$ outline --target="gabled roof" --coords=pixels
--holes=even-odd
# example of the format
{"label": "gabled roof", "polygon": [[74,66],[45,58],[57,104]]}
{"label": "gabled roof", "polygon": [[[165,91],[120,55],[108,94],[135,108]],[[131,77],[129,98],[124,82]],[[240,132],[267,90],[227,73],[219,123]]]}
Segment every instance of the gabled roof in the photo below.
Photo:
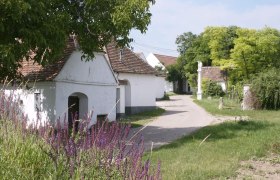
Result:
{"label": "gabled roof", "polygon": [[170,56],[164,55],[154,54],[154,55],[161,63],[163,65],[166,67],[176,63],[176,61],[177,57]]}
{"label": "gabled roof", "polygon": [[[51,81],[55,79],[55,78],[60,72],[72,53],[76,50],[75,44],[73,38],[69,38],[67,45],[60,59],[57,61],[44,67],[33,60],[26,60],[22,62],[22,67],[17,71],[22,74],[24,79],[30,81]],[[115,47],[117,44],[110,43],[106,48],[110,63],[112,67],[113,71],[118,72],[128,73],[145,74],[156,74],[155,70],[147,63],[140,58],[127,48],[124,48],[121,62],[120,60],[120,49]]]}
{"label": "gabled roof", "polygon": [[220,82],[225,81],[224,76],[222,70],[218,67],[213,67],[210,66],[206,67],[202,67],[202,72],[201,70],[202,76],[202,78],[208,79],[216,82]]}
{"label": "gabled roof", "polygon": [[146,61],[146,58],[143,52],[135,52],[136,55],[143,60]]}
{"label": "gabled roof", "polygon": [[129,49],[125,47],[122,51],[122,55],[120,57],[120,50],[121,50],[117,45],[116,43],[109,43],[106,47],[106,51],[112,68],[114,72],[122,73],[126,73],[145,74],[155,74],[156,72],[148,63],[144,61],[140,58],[133,52]]}
{"label": "gabled roof", "polygon": [[57,76],[72,53],[72,52],[76,50],[74,40],[71,38],[68,39],[67,45],[60,59],[54,63],[51,64],[44,67],[33,60],[26,61],[26,60],[22,62],[22,67],[17,71],[22,74],[24,79],[30,81],[49,81],[53,80]]}

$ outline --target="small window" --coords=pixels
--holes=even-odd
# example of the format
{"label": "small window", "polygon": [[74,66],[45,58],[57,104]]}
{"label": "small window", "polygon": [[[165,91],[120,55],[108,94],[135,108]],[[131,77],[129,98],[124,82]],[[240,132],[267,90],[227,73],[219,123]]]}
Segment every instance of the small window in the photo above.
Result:
{"label": "small window", "polygon": [[39,93],[34,93],[34,105],[35,111],[39,112],[40,110],[41,112],[41,93],[37,92]]}

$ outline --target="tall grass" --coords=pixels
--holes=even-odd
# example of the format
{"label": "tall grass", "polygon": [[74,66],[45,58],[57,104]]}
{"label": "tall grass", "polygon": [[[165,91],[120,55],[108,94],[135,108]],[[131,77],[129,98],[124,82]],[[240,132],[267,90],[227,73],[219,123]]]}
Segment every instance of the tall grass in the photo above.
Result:
{"label": "tall grass", "polygon": [[21,111],[18,99],[17,100],[12,92],[8,97],[4,92],[0,90],[0,175],[1,179],[161,179],[160,168],[160,163],[152,168],[150,160],[143,161],[142,158],[144,150],[143,142],[143,138],[139,136],[128,141],[128,137],[130,129],[130,125],[121,124],[114,122],[99,122],[89,129],[88,127],[90,118],[82,120],[79,124],[78,131],[69,130],[66,121],[58,120],[54,125],[37,123],[28,125],[27,119]]}

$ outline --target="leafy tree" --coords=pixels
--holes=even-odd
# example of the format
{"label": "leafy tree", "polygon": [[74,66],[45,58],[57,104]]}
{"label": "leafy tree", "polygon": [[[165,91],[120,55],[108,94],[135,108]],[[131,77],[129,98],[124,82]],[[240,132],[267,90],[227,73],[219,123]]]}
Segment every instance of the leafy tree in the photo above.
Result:
{"label": "leafy tree", "polygon": [[171,82],[172,82],[176,81],[182,77],[179,70],[178,66],[175,64],[168,66],[167,69],[167,73],[168,71],[166,79]]}
{"label": "leafy tree", "polygon": [[178,45],[178,49],[177,49],[180,54],[185,54],[186,50],[192,47],[195,39],[197,38],[197,35],[196,35],[191,32],[186,32],[188,33],[183,33],[183,34],[178,36],[176,40],[176,44]]}
{"label": "leafy tree", "polygon": [[157,73],[165,75],[167,73],[166,69],[162,66],[157,65],[153,68],[157,71]]}
{"label": "leafy tree", "polygon": [[81,50],[86,54],[85,58],[94,56],[93,52],[102,50],[102,47],[113,39],[117,41],[119,45],[127,45],[131,40],[128,36],[131,29],[137,29],[144,33],[150,21],[151,14],[149,9],[154,0],[104,0],[100,1],[80,0],[0,0],[0,66],[1,70],[0,79],[6,76],[14,76],[21,62],[24,58],[29,59],[31,50],[36,53],[34,60],[43,65],[53,62],[62,53],[69,35],[74,34],[78,36]]}
{"label": "leafy tree", "polygon": [[226,62],[230,60],[230,55],[231,51],[234,47],[234,39],[238,37],[237,36],[236,32],[239,28],[235,26],[230,26],[228,27],[207,27],[204,32],[203,34],[204,38],[208,38],[208,45],[210,49],[210,57],[212,60],[213,65],[219,66],[223,66],[230,63]]}
{"label": "leafy tree", "polygon": [[[181,74],[188,79],[189,84],[193,87],[196,87],[197,81],[197,61],[201,61],[206,65],[211,65],[210,54],[209,48],[208,45],[208,41],[207,39],[203,37],[203,34],[197,35],[192,34],[194,33],[188,32],[177,37],[176,42],[178,46],[178,50],[180,53],[180,57],[177,59],[183,59],[181,60],[185,63],[183,65],[183,69],[181,70]],[[177,65],[178,67],[182,67],[182,63],[181,65]]]}
{"label": "leafy tree", "polygon": [[177,57],[176,64],[171,65],[166,67],[167,71],[168,71],[167,80],[170,81],[178,81],[176,80],[185,78],[184,70],[184,66],[186,62],[185,61],[183,58],[179,57],[178,59]]}
{"label": "leafy tree", "polygon": [[231,57],[235,64],[235,77],[239,77],[239,79],[250,79],[250,75],[256,74],[268,68],[275,67],[280,67],[280,61],[279,57],[280,53],[280,34],[278,30],[270,28],[265,28],[261,30],[247,29],[238,29],[237,32],[238,37],[234,41],[235,45],[231,53]]}
{"label": "leafy tree", "polygon": [[184,93],[182,92],[181,92],[183,88],[183,79],[186,79],[184,68],[184,67],[186,63],[185,59],[184,59],[180,57],[176,59],[176,64],[171,65],[166,67],[168,73],[166,79],[171,82],[178,82],[178,93]]}
{"label": "leafy tree", "polygon": [[176,41],[180,54],[180,58],[184,59],[185,63],[184,69],[184,73],[192,87],[196,87],[197,71],[197,61],[202,61],[204,66],[212,66],[210,65],[218,66],[226,73],[226,77],[228,81],[228,84],[234,85],[239,82],[248,82],[251,76],[272,67],[280,68],[280,32],[276,29],[266,27],[260,30],[241,28],[234,26],[230,26],[228,27],[207,27],[203,33],[196,35],[190,32],[185,33],[179,36]]}

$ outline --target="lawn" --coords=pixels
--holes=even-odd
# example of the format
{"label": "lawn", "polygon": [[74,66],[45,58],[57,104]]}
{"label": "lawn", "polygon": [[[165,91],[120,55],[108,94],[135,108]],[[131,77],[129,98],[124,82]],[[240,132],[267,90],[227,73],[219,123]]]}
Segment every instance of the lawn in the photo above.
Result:
{"label": "lawn", "polygon": [[[162,164],[163,179],[224,179],[228,177],[234,177],[239,166],[239,162],[242,160],[247,160],[253,157],[260,157],[264,156],[270,151],[275,151],[279,150],[280,139],[279,135],[280,129],[280,111],[240,111],[238,103],[227,100],[225,100],[226,109],[218,110],[218,102],[217,98],[212,100],[205,100],[197,102],[200,105],[213,114],[241,116],[249,116],[251,120],[247,121],[242,121],[228,122],[203,128],[189,136],[180,139],[170,144],[153,151],[152,156],[152,160],[160,159]],[[151,154],[147,153],[146,156],[150,157]]]}
{"label": "lawn", "polygon": [[201,100],[203,101],[194,100],[195,104],[196,103],[205,109],[209,112],[214,115],[236,116],[248,116],[253,120],[263,120],[271,122],[280,123],[280,111],[258,110],[246,111],[241,110],[241,106],[240,103],[235,100],[225,99],[224,100],[224,109],[220,110],[218,109],[219,99],[211,99],[213,100],[205,99]]}
{"label": "lawn", "polygon": [[164,113],[166,111],[163,109],[158,107],[155,109],[150,111],[138,113],[136,114],[127,116],[120,119],[119,122],[127,123],[131,123],[132,128],[135,128],[140,127],[152,121],[157,117]]}

